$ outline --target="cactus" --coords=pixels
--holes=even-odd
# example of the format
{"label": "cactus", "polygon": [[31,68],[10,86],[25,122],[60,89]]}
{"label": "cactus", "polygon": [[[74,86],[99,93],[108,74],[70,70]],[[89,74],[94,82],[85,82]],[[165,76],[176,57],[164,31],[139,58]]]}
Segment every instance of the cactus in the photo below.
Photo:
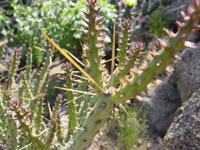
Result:
{"label": "cactus", "polygon": [[[5,145],[6,149],[10,149],[14,150],[16,149],[25,148],[29,150],[36,149],[46,150],[51,148],[52,144],[49,145],[47,136],[52,133],[56,132],[59,139],[61,139],[60,118],[60,112],[56,113],[54,118],[46,122],[44,111],[44,104],[45,94],[49,78],[49,73],[48,69],[52,55],[49,51],[44,66],[39,76],[34,83],[31,80],[34,78],[32,70],[32,52],[30,48],[27,57],[27,63],[25,67],[18,69],[21,52],[18,48],[14,48],[14,51],[10,61],[12,66],[8,69],[5,70],[8,71],[8,77],[3,77],[6,78],[2,81],[0,99],[0,112],[1,116],[0,120],[1,124],[1,128],[0,132],[1,136],[1,144]],[[17,71],[22,69],[24,68],[26,69],[19,74],[21,81],[17,83]],[[6,49],[6,46],[3,46],[3,49]],[[14,117],[10,117],[11,113]],[[2,53],[2,59],[4,56]],[[56,111],[59,109],[60,105],[59,106]],[[50,130],[56,128],[52,131]],[[50,128],[48,129],[48,125]]]}
{"label": "cactus", "polygon": [[17,137],[16,139],[17,135],[17,127],[15,122],[11,116],[9,116],[7,117],[8,121],[8,126],[7,137],[6,150],[18,150],[17,145]]}
{"label": "cactus", "polygon": [[[103,46],[105,35],[102,31],[103,29],[103,18],[97,14],[102,9],[98,5],[98,0],[85,0],[89,11],[85,12],[86,17],[85,21],[88,27],[82,32],[85,34],[83,48],[83,60],[85,68],[81,68],[79,64],[67,52],[63,50],[44,33],[45,38],[79,70],[79,71],[88,78],[81,77],[74,72],[70,63],[65,64],[65,77],[67,88],[59,88],[67,91],[67,115],[69,116],[69,133],[64,137],[61,122],[61,107],[66,107],[61,103],[66,95],[58,95],[55,103],[52,107],[44,102],[50,74],[48,69],[50,65],[53,53],[52,49],[47,51],[47,56],[44,62],[42,69],[34,75],[32,69],[32,50],[29,48],[25,70],[20,73],[21,81],[16,80],[16,72],[18,67],[20,55],[20,51],[15,49],[11,62],[11,67],[7,70],[9,74],[6,78],[1,86],[0,103],[0,115],[1,127],[0,134],[2,135],[0,144],[6,145],[8,149],[25,149],[29,150],[36,149],[41,150],[60,149],[69,150],[86,149],[89,144],[109,117],[115,105],[124,103],[128,100],[135,97],[143,91],[148,90],[147,85],[155,80],[153,79],[166,68],[168,64],[176,55],[179,50],[185,46],[195,48],[195,44],[185,41],[190,33],[199,29],[196,23],[200,18],[200,0],[194,0],[194,6],[189,9],[188,15],[182,12],[184,22],[177,22],[178,30],[177,34],[164,29],[170,40],[159,39],[151,51],[147,52],[146,57],[143,56],[144,43],[140,42],[136,42],[133,48],[130,48],[130,29],[131,23],[129,19],[125,20],[122,27],[122,34],[119,39],[119,49],[116,57],[117,59],[116,68],[113,67],[110,75],[105,65]],[[2,59],[6,46],[0,48],[0,57]],[[9,139],[10,134],[19,135]],[[14,119],[9,116],[11,111],[14,115]],[[44,110],[48,105],[49,114]],[[74,81],[79,82],[76,86]],[[74,77],[79,78],[77,81]],[[35,78],[34,82],[30,81]]]}
{"label": "cactus", "polygon": [[[84,74],[88,77],[88,75],[93,79],[89,84],[98,96],[94,96],[94,106],[88,105],[90,108],[86,108],[86,119],[82,119],[84,121],[66,145],[65,149],[70,150],[85,149],[109,116],[113,108],[113,104],[119,104],[124,103],[128,100],[135,97],[147,88],[147,85],[153,81],[155,77],[164,70],[179,50],[185,46],[195,48],[194,44],[187,41],[186,40],[189,34],[199,28],[194,25],[200,18],[200,3],[198,0],[194,0],[194,7],[190,9],[187,16],[182,11],[182,14],[184,21],[183,23],[177,21],[178,31],[177,33],[164,29],[169,38],[168,42],[163,39],[158,39],[157,43],[157,47],[148,52],[146,60],[140,60],[141,52],[144,48],[144,43],[136,43],[134,48],[130,51],[129,36],[130,38],[129,31],[131,23],[129,19],[126,19],[123,24],[122,31],[123,35],[120,37],[118,57],[118,64],[111,79],[111,75],[107,75],[108,71],[104,66],[103,61],[104,54],[102,50],[105,34],[101,32],[103,28],[102,23],[103,25],[102,17],[97,14],[102,9],[98,5],[98,0],[85,0],[89,11],[84,13],[87,19],[83,20],[87,23],[87,29],[82,32],[85,34],[83,49],[83,63],[84,61],[88,73],[87,75],[79,65],[74,62],[68,55],[45,34],[44,33],[45,38],[79,69]],[[90,99],[87,103],[92,103],[91,98]]]}
{"label": "cactus", "polygon": [[[71,91],[70,90],[67,94],[67,98],[69,102],[68,103],[68,107],[69,121],[70,119],[69,124],[69,135],[73,133],[78,125],[76,110],[75,103],[73,100],[74,100],[74,93]],[[65,67],[66,77],[67,87],[71,89],[73,88],[72,81],[72,67],[70,63],[66,63],[64,67]]]}

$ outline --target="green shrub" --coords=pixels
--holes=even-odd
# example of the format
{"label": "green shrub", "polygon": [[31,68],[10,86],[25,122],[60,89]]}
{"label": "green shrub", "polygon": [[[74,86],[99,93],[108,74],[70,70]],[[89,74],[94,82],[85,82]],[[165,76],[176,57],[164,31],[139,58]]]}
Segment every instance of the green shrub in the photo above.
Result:
{"label": "green shrub", "polygon": [[[82,31],[85,26],[83,22],[84,14],[81,12],[87,8],[83,0],[78,1],[77,3],[73,3],[67,0],[51,0],[43,2],[44,4],[41,3],[41,0],[36,0],[35,5],[31,6],[26,6],[18,4],[18,0],[14,0],[10,6],[14,9],[7,12],[3,11],[0,11],[0,20],[2,23],[0,26],[0,32],[5,36],[3,37],[9,39],[12,46],[22,45],[25,51],[29,47],[33,47],[33,58],[38,66],[41,62],[43,57],[42,56],[43,52],[38,50],[33,46],[44,47],[43,48],[48,46],[41,33],[41,29],[42,30],[48,31],[48,35],[56,41],[60,46],[68,49],[69,50],[77,50],[72,52],[80,54],[82,38]],[[100,0],[99,3],[102,7],[101,15],[105,17],[105,30],[110,33],[108,26],[115,14],[115,10],[114,6],[103,0]],[[6,17],[6,15],[13,16],[15,21],[13,23],[11,18]],[[107,42],[111,42],[111,41],[108,35]]]}
{"label": "green shrub", "polygon": [[164,37],[166,35],[164,31],[163,32],[163,28],[168,28],[169,26],[167,22],[162,18],[162,16],[164,9],[161,7],[158,8],[158,9],[154,11],[150,14],[151,22],[151,27],[153,35],[157,38],[158,37]]}
{"label": "green shrub", "polygon": [[146,130],[148,126],[147,127],[146,120],[147,122],[146,115],[141,111],[143,110],[135,105],[134,105],[127,109],[129,114],[128,116],[120,106],[120,108],[118,122],[119,122],[118,127],[118,148],[120,149],[131,150],[142,149],[140,148],[145,149],[147,140],[148,138],[147,132]]}

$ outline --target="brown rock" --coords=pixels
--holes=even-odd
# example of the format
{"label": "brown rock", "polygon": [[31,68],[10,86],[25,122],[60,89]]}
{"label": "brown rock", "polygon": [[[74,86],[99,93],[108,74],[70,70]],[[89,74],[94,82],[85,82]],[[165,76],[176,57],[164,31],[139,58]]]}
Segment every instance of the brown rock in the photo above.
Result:
{"label": "brown rock", "polygon": [[182,107],[181,107],[177,110],[176,115],[173,122],[167,132],[164,138],[164,144],[163,149],[166,150],[200,150],[200,89],[198,89],[192,96],[189,100],[184,103]]}
{"label": "brown rock", "polygon": [[143,93],[141,96],[142,96],[142,100],[139,102],[142,104],[143,110],[147,115],[148,123],[150,127],[150,130],[155,134],[160,136],[164,136],[168,128],[173,120],[173,118],[177,109],[181,104],[180,97],[176,87],[175,86],[173,82],[174,78],[172,75],[169,80],[162,81],[159,85],[155,86],[154,85],[150,85],[148,94]]}
{"label": "brown rock", "polygon": [[[188,49],[184,49],[181,55],[182,60],[176,63],[176,73],[178,77],[178,88],[181,98],[182,102],[184,102],[189,99],[189,98],[193,93],[195,91],[199,88],[200,88],[200,48],[193,50],[195,49],[186,48]],[[200,44],[198,44],[199,45],[200,47]]]}

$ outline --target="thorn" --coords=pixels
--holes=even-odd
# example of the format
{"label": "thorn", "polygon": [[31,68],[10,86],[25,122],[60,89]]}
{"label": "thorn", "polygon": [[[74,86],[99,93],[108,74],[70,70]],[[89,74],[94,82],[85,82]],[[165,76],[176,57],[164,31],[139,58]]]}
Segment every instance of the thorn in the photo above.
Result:
{"label": "thorn", "polygon": [[102,68],[101,70],[100,68],[100,72],[105,73],[103,72],[107,72],[107,69],[106,68]]}
{"label": "thorn", "polygon": [[103,47],[103,44],[96,44],[96,48],[99,49]]}
{"label": "thorn", "polygon": [[123,86],[124,84],[124,79],[120,79],[119,83],[120,81],[120,86]]}
{"label": "thorn", "polygon": [[97,14],[94,14],[93,17],[93,19],[96,19],[97,18]]}
{"label": "thorn", "polygon": [[166,33],[169,38],[172,38],[176,36],[176,34],[169,30],[165,28],[163,28],[164,32]]}
{"label": "thorn", "polygon": [[99,36],[103,38],[104,38],[108,35],[104,32],[101,32]]}
{"label": "thorn", "polygon": [[174,53],[174,56],[173,56],[175,60],[176,60],[180,61],[181,59],[181,57],[176,53]]}
{"label": "thorn", "polygon": [[128,62],[130,60],[128,56],[125,56],[125,60]]}
{"label": "thorn", "polygon": [[94,32],[91,32],[91,37],[94,37]]}
{"label": "thorn", "polygon": [[125,80],[128,84],[129,82],[129,76],[127,74],[125,77]]}
{"label": "thorn", "polygon": [[165,68],[165,71],[171,74],[172,73],[174,69],[172,67],[168,66]]}
{"label": "thorn", "polygon": [[121,93],[120,98],[123,98],[125,96],[122,94]]}
{"label": "thorn", "polygon": [[123,37],[123,35],[119,35],[119,38],[122,39]]}
{"label": "thorn", "polygon": [[132,101],[128,100],[127,99],[126,104],[131,104],[131,102]]}
{"label": "thorn", "polygon": [[87,71],[90,71],[91,69],[90,65],[87,65],[86,67]]}
{"label": "thorn", "polygon": [[187,34],[183,34],[181,37],[182,40],[186,40],[186,39],[188,35]]}
{"label": "thorn", "polygon": [[166,40],[164,39],[158,39],[158,41],[160,44],[162,46],[167,49],[167,48],[171,47],[170,46]]}
{"label": "thorn", "polygon": [[193,42],[185,41],[184,45],[186,48],[190,48],[197,49],[197,45],[194,43]]}
{"label": "thorn", "polygon": [[104,42],[105,39],[101,37],[99,37],[98,40],[100,42]]}
{"label": "thorn", "polygon": [[89,25],[90,24],[88,19],[85,18],[83,19],[86,24]]}
{"label": "thorn", "polygon": [[98,64],[98,61],[96,57],[94,60],[95,65],[96,64]]}
{"label": "thorn", "polygon": [[149,61],[151,61],[153,58],[151,54],[149,53],[148,52],[147,59]]}
{"label": "thorn", "polygon": [[152,57],[154,57],[158,56],[158,52],[155,50],[153,50],[148,53],[150,53]]}
{"label": "thorn", "polygon": [[110,90],[111,95],[114,95],[115,93],[114,87],[110,87],[109,92]]}
{"label": "thorn", "polygon": [[142,97],[138,95],[136,95],[135,98],[136,100],[141,101],[142,99]]}
{"label": "thorn", "polygon": [[99,32],[104,29],[103,25],[102,27],[97,27],[94,29],[98,32]]}
{"label": "thorn", "polygon": [[190,18],[188,15],[187,17],[184,11],[182,11],[180,12],[182,17],[184,21],[188,21]]}
{"label": "thorn", "polygon": [[182,28],[186,25],[185,24],[180,22],[181,21],[176,21],[176,24],[178,28]]}
{"label": "thorn", "polygon": [[88,56],[83,54],[81,57],[83,59],[88,59]]}
{"label": "thorn", "polygon": [[160,67],[162,63],[162,60],[158,60],[160,61],[155,65],[158,67]]}
{"label": "thorn", "polygon": [[86,35],[88,34],[88,30],[82,30],[82,32],[85,36]]}
{"label": "thorn", "polygon": [[95,9],[96,13],[98,13],[101,9],[102,7],[100,5],[99,7]]}
{"label": "thorn", "polygon": [[148,70],[148,64],[146,60],[141,67],[141,68],[143,71]]}
{"label": "thorn", "polygon": [[104,81],[102,80],[100,80],[100,82],[102,85]]}
{"label": "thorn", "polygon": [[98,22],[102,21],[103,17],[104,16],[97,16],[96,21]]}
{"label": "thorn", "polygon": [[89,13],[85,11],[82,12],[88,17],[89,15]]}
{"label": "thorn", "polygon": [[139,73],[138,68],[134,67],[133,70],[133,72],[134,74],[138,74]]}
{"label": "thorn", "polygon": [[[106,56],[105,52],[103,51],[102,51],[99,56],[102,58]],[[105,60],[104,59],[104,61],[105,61]]]}
{"label": "thorn", "polygon": [[200,7],[200,1],[198,0],[193,0],[194,7],[196,8]]}
{"label": "thorn", "polygon": [[189,13],[190,17],[192,17],[195,10],[192,6],[189,6],[188,11],[188,15]]}
{"label": "thorn", "polygon": [[152,82],[154,86],[161,85],[162,81],[160,78],[159,80],[156,76],[156,79],[152,81]]}

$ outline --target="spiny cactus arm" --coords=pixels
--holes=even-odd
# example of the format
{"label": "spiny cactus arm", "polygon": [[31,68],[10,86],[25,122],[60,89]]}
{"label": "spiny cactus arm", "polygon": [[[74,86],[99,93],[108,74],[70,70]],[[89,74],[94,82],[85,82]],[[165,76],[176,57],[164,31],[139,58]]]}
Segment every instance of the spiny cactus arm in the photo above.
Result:
{"label": "spiny cactus arm", "polygon": [[7,117],[8,122],[7,120],[8,124],[7,122],[8,126],[7,124],[7,139],[6,146],[6,150],[18,150],[17,135],[17,127],[14,119],[9,115]]}
{"label": "spiny cactus arm", "polygon": [[144,48],[144,43],[140,42],[139,42],[135,44],[134,48],[130,51],[128,52],[130,56],[130,57],[127,56],[125,57],[126,61],[124,59],[124,64],[122,68],[118,68],[115,70],[115,74],[113,80],[113,86],[115,86],[120,83],[120,79],[124,80],[124,79],[129,72],[130,72],[130,68],[136,64],[134,63],[136,63],[139,56],[141,56],[142,51]]}
{"label": "spiny cactus arm", "polygon": [[59,111],[57,111],[56,116],[57,120],[57,124],[56,128],[57,126],[56,133],[57,141],[61,144],[63,144],[63,138],[64,140],[63,136],[61,124],[61,112]]}
{"label": "spiny cactus arm", "polygon": [[49,81],[50,72],[51,71],[47,69],[47,75],[46,75],[43,83],[42,84],[40,91],[40,93],[45,93],[47,89]]}
{"label": "spiny cactus arm", "polygon": [[[47,141],[47,142],[49,145],[52,141],[55,134],[57,137],[58,142],[61,144],[62,144],[63,139],[62,135],[61,124],[61,119],[60,115],[61,113],[60,109],[63,98],[63,95],[59,94],[58,95],[56,99],[54,107],[52,113],[51,119],[52,121],[50,122],[55,124],[51,124],[51,126],[52,130],[56,133],[54,133],[51,131],[49,132],[49,136],[52,138]],[[55,125],[57,126],[54,126]]]}
{"label": "spiny cactus arm", "polygon": [[129,51],[130,45],[129,41],[130,37],[129,33],[130,31],[131,23],[130,19],[125,19],[123,24],[122,25],[122,35],[120,36],[119,43],[119,48],[117,49],[118,53],[118,55],[117,55],[119,59],[118,60],[118,67],[121,68],[123,67],[125,62],[126,62],[126,58],[125,60],[127,53],[128,49]]}
{"label": "spiny cactus arm", "polygon": [[50,150],[50,148],[45,145],[40,139],[38,136],[36,136],[32,135],[32,128],[28,123],[27,125],[26,120],[31,114],[31,112],[30,111],[26,111],[21,105],[18,101],[19,100],[12,100],[14,101],[10,101],[10,110],[14,112],[15,112],[16,115],[15,116],[19,122],[20,124],[20,128],[23,133],[27,135],[26,138],[30,139],[29,140],[36,149],[41,150]]}
{"label": "spiny cactus arm", "polygon": [[56,119],[57,110],[58,111],[59,111],[61,106],[62,98],[63,100],[63,95],[62,94],[58,94],[57,98],[56,96],[55,107],[54,105],[51,118],[52,120]]}
{"label": "spiny cactus arm", "polygon": [[57,119],[52,119],[54,120],[51,120],[48,134],[47,139],[45,143],[45,145],[51,145],[51,143],[52,143],[56,132],[56,128],[57,124],[56,123]]}
{"label": "spiny cactus arm", "polygon": [[[69,128],[68,137],[70,137],[75,130],[78,125],[77,114],[75,104],[74,98],[75,99],[73,91],[68,91],[67,94],[67,98],[70,102],[69,101],[68,106],[69,122]],[[66,74],[66,84],[69,89],[73,89],[72,80],[72,67],[71,63],[67,62],[64,66]]]}
{"label": "spiny cactus arm", "polygon": [[13,80],[13,78],[15,74],[20,61],[21,52],[22,51],[17,48],[14,48],[14,53],[11,59],[12,59],[11,64],[10,70],[8,78],[9,83],[7,87],[8,89],[10,85],[11,87]]}
{"label": "spiny cactus arm", "polygon": [[96,104],[92,109],[89,113],[88,111],[88,116],[83,125],[80,129],[77,129],[77,131],[70,141],[67,144],[65,149],[68,150],[83,150],[87,148],[87,147],[90,143],[95,135],[96,135],[100,128],[105,122],[107,118],[110,114],[112,110],[113,105],[110,99],[110,95],[109,94],[107,95],[99,96]]}
{"label": "spiny cactus arm", "polygon": [[43,65],[43,67],[40,73],[37,74],[38,77],[37,78],[35,82],[33,93],[33,96],[36,96],[38,94],[39,86],[40,88],[40,83],[43,79],[45,75],[45,73],[46,73],[51,61],[52,54],[52,50],[50,49],[48,49],[48,53],[45,61]]}
{"label": "spiny cactus arm", "polygon": [[23,99],[24,93],[24,86],[23,85],[19,88],[18,93],[18,99],[20,103],[23,103],[24,101],[24,97]]}
{"label": "spiny cactus arm", "polygon": [[32,48],[30,47],[29,46],[28,50],[26,62],[26,77],[29,82],[31,75],[32,70],[31,72],[32,68]]}
{"label": "spiny cactus arm", "polygon": [[[83,50],[87,53],[82,55],[83,59],[85,59],[84,62],[88,62],[88,64],[86,64],[85,63],[87,72],[88,72],[98,85],[100,85],[103,89],[105,88],[104,81],[104,72],[106,72],[106,70],[107,69],[103,68],[102,61],[102,57],[104,57],[104,54],[101,50],[103,46],[103,42],[105,37],[105,34],[101,33],[101,32],[103,28],[102,24],[103,24],[102,18],[104,17],[98,16],[98,12],[100,11],[101,7],[97,7],[97,5],[98,1],[94,0],[87,0],[86,3],[87,7],[89,8],[89,12],[84,12],[86,16],[87,20],[86,18],[85,21],[87,25],[87,30],[84,30],[83,33],[85,36],[85,43],[83,46]],[[99,94],[102,94],[102,90],[101,92],[97,87],[94,87],[95,91]]]}
{"label": "spiny cactus arm", "polygon": [[43,116],[44,112],[43,108],[45,97],[45,95],[43,94],[39,94],[37,97],[37,104],[35,112],[36,112],[35,123],[36,134],[40,134],[43,129],[42,120],[43,122],[43,117],[40,116]]}
{"label": "spiny cactus arm", "polygon": [[25,71],[23,71],[19,74],[21,74],[23,82],[24,89],[28,98],[31,100],[33,99],[33,95],[30,87],[27,80]]}
{"label": "spiny cactus arm", "polygon": [[112,90],[112,102],[116,104],[123,103],[127,100],[132,98],[146,89],[147,85],[151,82],[152,82],[154,77],[160,73],[167,67],[168,63],[172,60],[174,56],[179,50],[185,46],[190,47],[194,47],[193,45],[186,41],[187,38],[190,33],[194,30],[195,30],[195,26],[196,22],[200,19],[200,6],[199,6],[194,9],[190,10],[189,15],[190,16],[185,16],[185,20],[189,20],[183,24],[184,23],[177,22],[178,28],[179,31],[175,34],[171,32],[166,30],[167,33],[169,37],[169,42],[163,41],[165,40],[160,40],[160,44],[164,47],[159,53],[155,52],[151,53],[148,54],[150,59],[149,62],[145,62],[139,71],[136,68],[135,75],[130,78],[127,83],[121,86],[120,86],[118,90]]}

